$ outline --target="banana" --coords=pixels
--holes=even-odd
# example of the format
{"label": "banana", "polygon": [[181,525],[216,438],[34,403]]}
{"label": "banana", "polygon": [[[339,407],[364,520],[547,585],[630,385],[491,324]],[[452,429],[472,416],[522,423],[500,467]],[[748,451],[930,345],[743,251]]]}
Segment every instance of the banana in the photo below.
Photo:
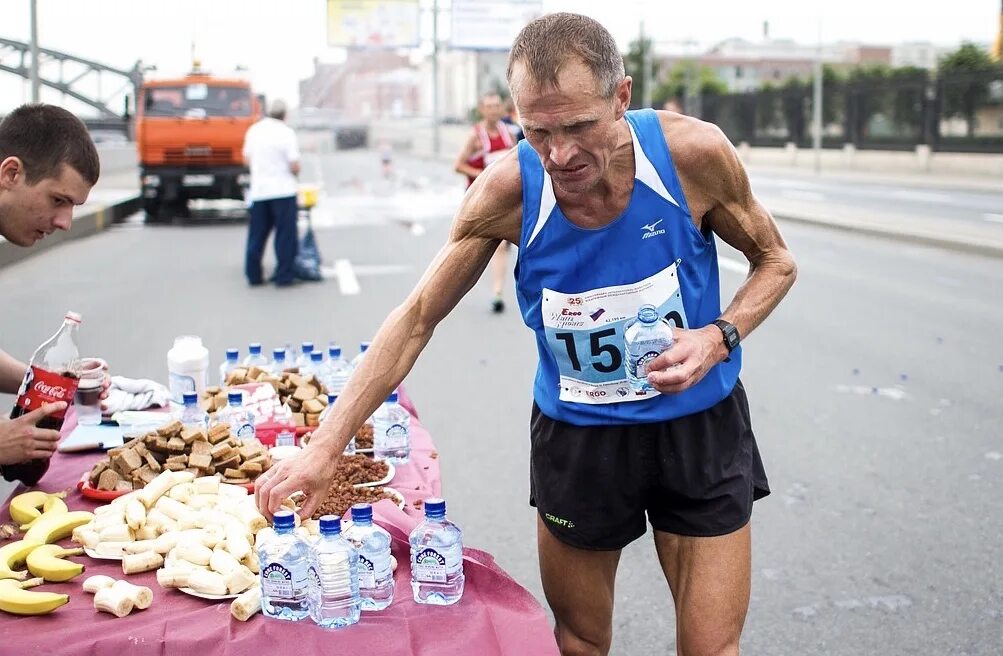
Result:
{"label": "banana", "polygon": [[15,569],[24,564],[30,552],[36,548],[39,544],[20,540],[6,545],[0,549],[0,580],[12,579],[20,581],[27,579],[27,571]]}
{"label": "banana", "polygon": [[43,515],[50,514],[66,513],[69,509],[61,496],[51,494],[42,507],[42,514],[30,521],[20,526],[21,531],[25,532],[29,530]]}
{"label": "banana", "polygon": [[53,493],[48,493],[38,490],[34,490],[15,496],[11,501],[9,510],[13,520],[20,525],[26,524],[40,517],[42,513],[41,509],[53,498],[60,499],[65,496],[65,492]]}
{"label": "banana", "polygon": [[70,536],[74,528],[87,523],[93,520],[94,515],[87,511],[71,511],[66,513],[46,514],[39,519],[25,535],[23,541],[39,544],[49,544]]}
{"label": "banana", "polygon": [[42,578],[34,578],[23,582],[10,579],[0,580],[0,610],[17,615],[39,615],[48,613],[65,604],[69,601],[69,595],[46,592],[34,592],[26,589],[43,583]]}
{"label": "banana", "polygon": [[85,569],[82,564],[64,559],[64,557],[83,553],[82,548],[66,549],[54,544],[39,545],[27,555],[27,563],[28,569],[33,576],[40,577],[49,582],[65,582],[81,574]]}

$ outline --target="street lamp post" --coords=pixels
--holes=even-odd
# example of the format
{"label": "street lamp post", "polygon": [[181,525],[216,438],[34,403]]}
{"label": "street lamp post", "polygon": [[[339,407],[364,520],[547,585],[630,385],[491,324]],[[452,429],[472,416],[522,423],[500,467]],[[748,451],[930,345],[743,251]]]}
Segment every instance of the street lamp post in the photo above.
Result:
{"label": "street lamp post", "polygon": [[823,75],[822,60],[821,25],[821,20],[819,26],[819,41],[814,66],[812,117],[812,132],[814,159],[814,168],[816,173],[820,173],[821,165],[822,121],[822,79]]}
{"label": "street lamp post", "polygon": [[30,0],[30,48],[31,56],[30,79],[32,103],[38,103],[40,99],[39,55],[37,23],[37,0]]}

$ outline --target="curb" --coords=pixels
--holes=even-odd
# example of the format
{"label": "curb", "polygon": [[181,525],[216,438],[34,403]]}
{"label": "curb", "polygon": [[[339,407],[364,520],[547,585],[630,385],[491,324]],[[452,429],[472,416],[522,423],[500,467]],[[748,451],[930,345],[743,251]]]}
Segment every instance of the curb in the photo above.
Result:
{"label": "curb", "polygon": [[62,243],[88,237],[98,233],[140,210],[142,206],[141,198],[138,194],[74,217],[71,229],[67,231],[57,231],[31,247],[20,247],[6,241],[0,241],[0,269],[52,248]]}
{"label": "curb", "polygon": [[844,221],[835,221],[779,212],[772,215],[777,220],[837,230],[926,246],[937,247],[1003,259],[1003,243],[999,243],[953,238],[949,235],[916,231],[908,231],[860,222]]}

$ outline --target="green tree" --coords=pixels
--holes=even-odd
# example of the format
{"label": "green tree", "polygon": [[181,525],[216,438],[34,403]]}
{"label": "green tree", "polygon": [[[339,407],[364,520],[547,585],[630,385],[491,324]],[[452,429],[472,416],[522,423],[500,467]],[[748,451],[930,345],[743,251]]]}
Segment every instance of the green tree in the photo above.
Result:
{"label": "green tree", "polygon": [[[646,78],[644,71],[644,62],[646,54],[651,58],[651,82],[653,87],[658,83],[654,82],[659,79],[660,69],[659,63],[654,57],[652,49],[654,44],[650,38],[632,40],[624,59],[624,64],[626,75],[631,76],[633,81],[632,86],[631,108],[641,108],[645,93],[644,89]],[[653,105],[660,106],[652,95]]]}
{"label": "green tree", "polygon": [[681,61],[674,64],[664,82],[655,87],[652,97],[654,106],[659,107],[671,99],[681,100],[691,95],[713,96],[727,93],[727,86],[718,76],[714,69],[706,66],[699,66],[695,61]]}
{"label": "green tree", "polygon": [[910,132],[912,137],[918,138],[923,135],[923,109],[924,99],[928,82],[928,72],[924,69],[911,66],[895,68],[891,71],[890,78],[893,96],[891,110],[891,117],[898,129],[904,128]]}
{"label": "green tree", "polygon": [[961,116],[967,123],[967,137],[972,138],[974,134],[976,112],[989,98],[989,77],[985,73],[1000,69],[998,65],[994,63],[989,54],[974,44],[966,42],[957,50],[941,59],[938,70],[942,80],[943,98],[943,111],[945,116]]}
{"label": "green tree", "polygon": [[805,137],[806,119],[806,98],[810,98],[810,86],[797,77],[792,76],[783,82],[780,88],[782,100],[782,109],[787,130],[789,141],[800,144]]}

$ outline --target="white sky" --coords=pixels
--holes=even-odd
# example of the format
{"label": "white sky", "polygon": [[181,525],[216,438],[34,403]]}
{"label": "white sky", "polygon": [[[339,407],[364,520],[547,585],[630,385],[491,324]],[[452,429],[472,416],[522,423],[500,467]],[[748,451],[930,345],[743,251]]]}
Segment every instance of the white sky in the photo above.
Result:
{"label": "white sky", "polygon": [[[314,56],[326,61],[338,60],[344,52],[326,45],[326,0],[37,0],[40,45],[128,69],[138,59],[157,65],[159,75],[183,73],[190,65],[192,40],[205,67],[217,73],[231,72],[238,64],[247,68],[253,84],[271,98],[281,97],[296,105],[299,80],[312,74]],[[947,3],[894,0],[619,0],[543,0],[544,11],[582,11],[601,21],[624,48],[637,33],[641,16],[645,17],[647,32],[657,41],[669,43],[693,39],[706,46],[733,36],[756,40],[762,37],[763,21],[769,21],[771,38],[790,38],[803,43],[816,43],[821,21],[823,41],[847,40],[886,45],[909,41],[926,41],[953,47],[965,39],[986,44],[994,39],[999,23],[999,0],[957,0]],[[29,40],[29,0],[0,0],[0,37],[24,41]],[[30,99],[29,84],[8,73],[0,73],[0,113]],[[43,101],[59,102],[59,95],[43,89]],[[19,63],[9,54],[2,59],[6,65]],[[103,90],[108,93],[115,84],[109,76]],[[448,34],[448,19],[439,23]],[[431,0],[421,0],[423,7],[431,7]],[[449,0],[440,0],[443,7],[449,7]]]}

